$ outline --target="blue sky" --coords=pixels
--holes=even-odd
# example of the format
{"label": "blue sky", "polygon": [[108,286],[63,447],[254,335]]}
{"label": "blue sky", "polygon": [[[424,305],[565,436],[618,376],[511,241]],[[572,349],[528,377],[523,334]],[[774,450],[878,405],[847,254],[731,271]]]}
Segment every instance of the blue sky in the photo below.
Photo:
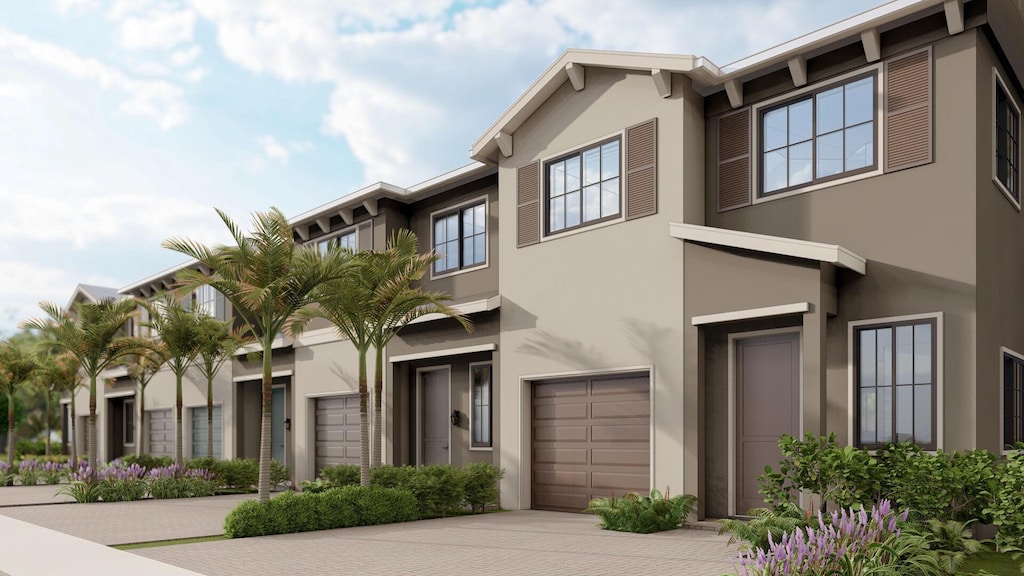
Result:
{"label": "blue sky", "polygon": [[6,4],[0,13],[0,276],[0,334],[12,332],[18,320],[37,314],[40,299],[65,303],[78,282],[120,287],[183,261],[159,245],[168,236],[186,236],[212,243],[226,239],[214,205],[246,223],[250,212],[276,206],[293,216],[381,179],[405,187],[469,162],[467,148],[562,51],[569,47],[697,54],[722,65],[883,3],[879,0],[812,1],[805,0],[608,0],[599,11],[583,0],[40,0]]}

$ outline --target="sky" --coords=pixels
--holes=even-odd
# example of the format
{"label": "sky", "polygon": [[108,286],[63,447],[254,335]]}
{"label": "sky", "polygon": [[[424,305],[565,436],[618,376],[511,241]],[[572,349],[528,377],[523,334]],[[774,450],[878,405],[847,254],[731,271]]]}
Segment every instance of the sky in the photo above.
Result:
{"label": "sky", "polygon": [[276,206],[292,217],[380,180],[406,187],[468,163],[471,143],[567,48],[695,54],[721,66],[883,3],[877,0],[607,0],[598,4],[587,0],[0,0],[0,336],[12,333],[19,320],[40,315],[38,301],[67,302],[79,282],[119,288],[185,261],[159,244],[169,237],[186,237],[209,243],[227,241],[226,230],[213,209],[217,206],[245,225],[251,212]]}

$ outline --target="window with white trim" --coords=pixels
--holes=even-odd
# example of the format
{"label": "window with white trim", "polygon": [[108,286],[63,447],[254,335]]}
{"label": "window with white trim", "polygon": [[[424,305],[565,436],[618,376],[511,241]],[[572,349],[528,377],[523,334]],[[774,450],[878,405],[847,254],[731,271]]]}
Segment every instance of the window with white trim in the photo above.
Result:
{"label": "window with white trim", "polygon": [[217,317],[217,292],[212,286],[206,285],[201,285],[194,291],[192,301],[192,309],[196,312],[208,316]]}
{"label": "window with white trim", "polygon": [[471,424],[471,448],[492,448],[492,364],[487,364],[476,364],[471,366],[471,401],[472,405]]}
{"label": "window with white trim", "polygon": [[433,250],[438,257],[434,264],[434,274],[441,274],[474,267],[485,264],[487,260],[486,199],[476,203],[438,214],[433,217]]}
{"label": "window with white trim", "polygon": [[616,138],[572,153],[545,164],[546,234],[552,234],[619,217],[621,213],[620,140]]}
{"label": "window with white trim", "polygon": [[936,449],[937,354],[937,319],[927,319],[858,326],[853,330],[854,350],[856,421],[856,445],[867,448],[880,448],[891,442],[913,442],[925,449]]}
{"label": "window with white trim", "polygon": [[777,194],[815,183],[839,178],[871,170],[876,167],[876,75],[873,74],[840,84],[826,87],[760,112],[760,196]]}
{"label": "window with white trim", "polygon": [[1002,406],[1003,412],[1003,448],[1007,450],[1014,449],[1018,442],[1024,442],[1024,358],[1004,351],[1002,360],[1003,394]]}
{"label": "window with white trim", "polygon": [[995,160],[994,179],[1019,208],[1020,202],[1020,162],[1021,158],[1020,143],[1020,111],[998,74],[996,74],[994,102],[995,110],[994,114]]}
{"label": "window with white trim", "polygon": [[355,252],[357,251],[357,233],[356,229],[352,229],[351,231],[320,241],[317,244],[318,249],[321,253],[325,253],[332,241],[336,241],[340,249]]}

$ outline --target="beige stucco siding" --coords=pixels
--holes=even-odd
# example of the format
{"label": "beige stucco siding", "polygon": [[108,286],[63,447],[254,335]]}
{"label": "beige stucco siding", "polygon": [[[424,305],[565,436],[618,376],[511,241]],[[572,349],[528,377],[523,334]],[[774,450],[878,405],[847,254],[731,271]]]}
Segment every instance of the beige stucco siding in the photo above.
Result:
{"label": "beige stucco siding", "polygon": [[[703,130],[699,117],[687,108],[701,106],[683,77],[674,76],[672,97],[660,99],[649,74],[593,69],[586,70],[586,89],[577,93],[567,82],[514,134],[514,156],[500,160],[499,179],[501,214],[514,223],[516,211],[516,167],[552,157],[608,137],[654,117],[658,118],[658,211],[657,215],[552,237],[536,245],[516,249],[516,226],[507,223],[500,230],[501,277],[500,466],[507,470],[502,487],[503,506],[513,509],[530,507],[530,464],[529,387],[523,379],[572,372],[593,372],[630,367],[653,367],[653,485],[663,489],[694,491],[697,485],[684,479],[683,410],[688,399],[683,398],[682,243],[668,236],[668,222],[684,220],[684,195],[702,195],[702,190],[686,190],[686,130]],[[692,169],[701,172],[699,161]]]}

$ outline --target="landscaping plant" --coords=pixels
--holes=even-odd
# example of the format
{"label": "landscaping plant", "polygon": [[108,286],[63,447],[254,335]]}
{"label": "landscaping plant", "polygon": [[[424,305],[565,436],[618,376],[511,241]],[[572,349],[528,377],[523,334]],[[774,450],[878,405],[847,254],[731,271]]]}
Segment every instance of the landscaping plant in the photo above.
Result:
{"label": "landscaping plant", "polygon": [[13,485],[14,480],[18,475],[16,470],[4,460],[0,460],[0,487]]}
{"label": "landscaping plant", "polygon": [[133,501],[143,499],[149,490],[146,481],[146,469],[136,464],[127,465],[122,462],[117,462],[100,470],[98,474],[99,492],[100,499],[105,502]]}
{"label": "landscaping plant", "polygon": [[999,551],[1024,551],[1024,446],[1018,444],[1017,450],[1009,452],[995,468],[994,480],[988,494],[990,504],[983,510],[991,519],[991,523],[998,528],[994,539]]}
{"label": "landscaping plant", "polygon": [[42,477],[44,482],[49,485],[56,485],[61,483],[67,476],[70,470],[69,465],[65,463],[49,461],[42,464],[41,471]]}
{"label": "landscaping plant", "polygon": [[586,511],[597,515],[600,519],[602,529],[646,534],[678,528],[683,520],[690,514],[696,502],[696,497],[691,495],[669,497],[667,493],[663,495],[659,490],[652,489],[649,496],[644,496],[634,493],[627,494],[622,497],[606,497],[592,500]]}
{"label": "landscaping plant", "polygon": [[58,494],[64,494],[69,496],[79,503],[88,503],[99,502],[101,495],[101,489],[98,474],[87,461],[81,462],[76,470],[70,473],[68,484],[63,486],[58,490]]}
{"label": "landscaping plant", "polygon": [[793,502],[783,502],[774,509],[770,508],[755,508],[748,511],[748,515],[754,517],[748,520],[734,519],[719,520],[721,527],[718,534],[730,534],[729,545],[740,541],[743,550],[768,550],[770,541],[779,541],[783,535],[806,527],[810,522],[811,514]]}
{"label": "landscaping plant", "polygon": [[22,486],[33,486],[38,484],[42,473],[40,464],[35,459],[27,459],[19,462],[18,467],[18,475]]}

